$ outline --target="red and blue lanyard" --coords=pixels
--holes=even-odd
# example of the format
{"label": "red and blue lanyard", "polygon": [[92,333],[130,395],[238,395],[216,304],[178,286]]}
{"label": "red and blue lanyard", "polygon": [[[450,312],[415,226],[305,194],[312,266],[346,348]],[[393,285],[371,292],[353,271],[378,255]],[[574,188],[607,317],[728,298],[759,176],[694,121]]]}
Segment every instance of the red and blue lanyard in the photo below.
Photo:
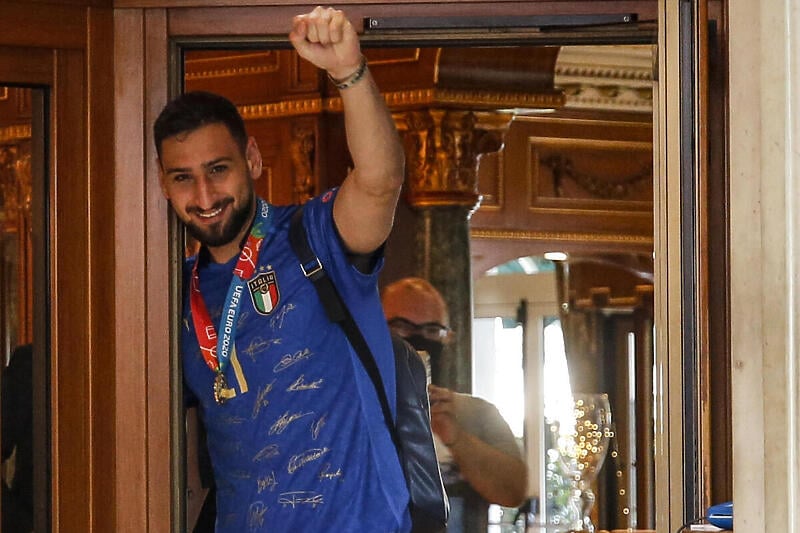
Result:
{"label": "red and blue lanyard", "polygon": [[267,234],[271,230],[272,214],[269,204],[259,197],[256,209],[256,218],[233,271],[233,276],[228,290],[220,320],[219,328],[215,328],[207,309],[200,287],[198,268],[199,259],[195,261],[192,271],[190,283],[190,306],[194,328],[202,355],[208,367],[218,376],[223,375],[228,364],[235,342],[237,322],[246,283],[255,272],[260,250]]}

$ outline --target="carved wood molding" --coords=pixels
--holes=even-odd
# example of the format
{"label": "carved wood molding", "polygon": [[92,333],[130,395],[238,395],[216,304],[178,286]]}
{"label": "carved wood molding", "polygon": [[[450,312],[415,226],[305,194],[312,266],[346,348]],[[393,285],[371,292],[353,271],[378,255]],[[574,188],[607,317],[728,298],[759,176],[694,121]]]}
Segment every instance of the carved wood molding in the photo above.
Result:
{"label": "carved wood molding", "polygon": [[[496,151],[502,144],[498,137],[499,133],[505,129],[513,117],[509,114],[500,114],[492,119],[471,110],[459,110],[444,108],[430,108],[422,110],[411,110],[394,115],[405,146],[408,182],[408,202],[417,207],[439,205],[466,205],[474,209],[478,205],[480,197],[477,191],[478,156],[485,151]],[[486,125],[486,129],[481,129],[482,125]]]}
{"label": "carved wood molding", "polygon": [[0,127],[0,143],[10,143],[30,139],[32,134],[31,125],[29,124],[23,124],[21,125],[15,125]]}
{"label": "carved wood molding", "polygon": [[478,239],[555,242],[576,243],[593,242],[603,244],[618,244],[637,245],[649,247],[653,247],[653,237],[644,235],[620,234],[606,234],[582,232],[549,232],[518,230],[492,229],[470,229],[471,238]]}
{"label": "carved wood molding", "polygon": [[278,102],[256,104],[237,106],[244,120],[255,120],[318,114],[323,111],[323,100],[319,98],[310,99],[290,100]]}
{"label": "carved wood molding", "polygon": [[292,127],[292,136],[290,144],[290,151],[293,173],[293,194],[295,202],[304,203],[314,195],[316,182],[314,172],[314,154],[316,143],[316,134],[313,123],[295,122]]}
{"label": "carved wood molding", "polygon": [[[562,93],[551,95],[533,94],[515,94],[484,91],[457,91],[434,89],[414,89],[410,90],[386,92],[383,96],[390,109],[399,110],[439,106],[470,108],[476,110],[552,109],[563,106],[564,98]],[[343,109],[341,97],[331,98],[310,98],[243,105],[237,106],[245,121],[317,114],[323,112],[342,113]]]}
{"label": "carved wood molding", "polygon": [[576,297],[571,294],[569,306],[573,310],[588,310],[606,312],[611,312],[624,311],[631,312],[637,308],[651,309],[654,290],[654,286],[649,284],[634,286],[634,294],[622,296],[613,296],[610,287],[593,287],[588,290],[590,296],[584,297]]}
{"label": "carved wood molding", "polygon": [[30,211],[32,195],[31,162],[31,154],[23,147],[12,145],[10,146],[0,146],[0,227],[4,233],[10,233],[18,231],[20,224],[20,218]]}
{"label": "carved wood molding", "polygon": [[559,197],[563,196],[561,183],[562,179],[570,179],[584,190],[594,197],[604,199],[623,200],[631,197],[633,191],[645,187],[652,186],[652,166],[650,165],[634,175],[611,181],[607,178],[577,171],[574,167],[572,159],[559,154],[554,154],[539,160],[540,164],[551,169],[556,195]]}
{"label": "carved wood molding", "polygon": [[[434,106],[448,106],[478,110],[553,109],[563,107],[565,100],[564,94],[560,92],[551,94],[534,93],[514,93],[494,91],[458,90],[429,88],[394,91],[388,91],[383,94],[386,102],[390,109],[395,110],[410,108]],[[324,110],[332,112],[342,112],[342,103],[339,97],[324,99]]]}
{"label": "carved wood molding", "polygon": [[[599,213],[605,209],[618,210],[622,208],[626,212],[652,212],[652,143],[648,141],[617,139],[587,138],[565,136],[561,137],[553,136],[531,136],[527,139],[533,164],[531,209],[584,209]],[[609,127],[613,127],[613,122],[608,122]],[[585,197],[579,191],[586,193]]]}
{"label": "carved wood molding", "polygon": [[[481,110],[550,109],[562,107],[564,103],[563,93],[549,94],[504,93],[487,91],[460,91],[436,89],[413,89],[409,90],[387,92],[382,95],[390,109],[399,110],[432,106],[466,108]],[[244,119],[251,120],[318,114],[322,112],[342,113],[343,109],[341,97],[331,98],[310,98],[244,105],[237,106]]]}
{"label": "carved wood molding", "polygon": [[273,73],[279,71],[278,55],[272,51],[261,51],[222,55],[218,57],[206,57],[188,58],[185,63],[185,80],[189,81],[242,76],[248,76]]}
{"label": "carved wood molding", "polygon": [[646,45],[636,46],[576,46],[562,47],[555,65],[554,85],[564,90],[566,97],[565,107],[604,110],[652,112],[655,65],[653,47]]}

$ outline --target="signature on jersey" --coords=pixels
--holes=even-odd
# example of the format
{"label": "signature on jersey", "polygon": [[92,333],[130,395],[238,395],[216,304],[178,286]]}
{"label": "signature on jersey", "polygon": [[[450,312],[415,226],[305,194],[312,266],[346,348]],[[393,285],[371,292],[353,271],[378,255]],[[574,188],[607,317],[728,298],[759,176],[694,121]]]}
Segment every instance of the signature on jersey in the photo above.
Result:
{"label": "signature on jersey", "polygon": [[303,505],[310,505],[313,509],[325,502],[322,494],[311,491],[293,491],[289,492],[281,493],[278,499],[278,503],[282,504],[284,507],[289,506],[293,508]]}

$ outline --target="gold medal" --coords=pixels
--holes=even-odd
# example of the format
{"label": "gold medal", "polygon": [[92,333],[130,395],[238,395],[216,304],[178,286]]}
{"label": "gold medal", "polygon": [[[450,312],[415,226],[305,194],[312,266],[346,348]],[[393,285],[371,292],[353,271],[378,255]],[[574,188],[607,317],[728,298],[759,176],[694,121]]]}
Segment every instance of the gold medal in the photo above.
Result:
{"label": "gold medal", "polygon": [[215,378],[213,386],[213,393],[214,399],[217,404],[221,405],[228,399],[224,396],[223,392],[227,387],[227,383],[224,374],[218,372]]}

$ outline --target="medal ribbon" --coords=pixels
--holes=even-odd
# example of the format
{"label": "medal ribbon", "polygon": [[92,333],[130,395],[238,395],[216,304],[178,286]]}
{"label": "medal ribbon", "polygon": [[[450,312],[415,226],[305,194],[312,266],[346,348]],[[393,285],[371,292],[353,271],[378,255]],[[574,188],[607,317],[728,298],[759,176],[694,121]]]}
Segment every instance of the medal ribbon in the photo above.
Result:
{"label": "medal ribbon", "polygon": [[194,329],[202,355],[208,367],[216,374],[222,375],[228,363],[235,340],[238,314],[245,284],[255,271],[260,249],[271,224],[271,212],[269,204],[259,198],[256,208],[256,217],[252,228],[233,270],[233,275],[225,301],[218,331],[212,322],[200,289],[200,283],[198,269],[199,258],[194,262],[190,282],[190,306]]}

